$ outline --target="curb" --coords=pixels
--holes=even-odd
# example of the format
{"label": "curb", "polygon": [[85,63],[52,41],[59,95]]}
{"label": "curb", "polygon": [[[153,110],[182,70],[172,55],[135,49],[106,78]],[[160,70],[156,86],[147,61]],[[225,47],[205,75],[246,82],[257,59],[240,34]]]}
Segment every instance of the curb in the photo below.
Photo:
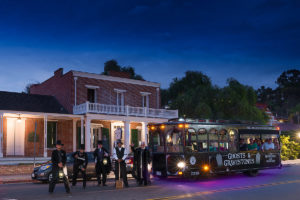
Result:
{"label": "curb", "polygon": [[[12,180],[0,181],[0,185],[2,184],[6,184],[21,183],[41,183],[43,182],[36,180],[25,179],[21,180]],[[107,179],[107,182],[112,181],[115,179],[113,178],[109,178],[111,179]],[[134,178],[129,177],[131,178],[128,177],[128,181],[132,179]]]}

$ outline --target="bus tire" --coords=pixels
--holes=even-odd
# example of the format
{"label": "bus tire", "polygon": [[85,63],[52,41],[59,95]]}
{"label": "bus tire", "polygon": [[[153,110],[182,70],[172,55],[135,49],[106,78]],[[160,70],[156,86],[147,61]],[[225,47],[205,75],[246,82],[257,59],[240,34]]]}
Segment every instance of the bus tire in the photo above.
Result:
{"label": "bus tire", "polygon": [[244,174],[250,177],[256,177],[257,176],[259,171],[257,170],[251,170],[244,172]]}

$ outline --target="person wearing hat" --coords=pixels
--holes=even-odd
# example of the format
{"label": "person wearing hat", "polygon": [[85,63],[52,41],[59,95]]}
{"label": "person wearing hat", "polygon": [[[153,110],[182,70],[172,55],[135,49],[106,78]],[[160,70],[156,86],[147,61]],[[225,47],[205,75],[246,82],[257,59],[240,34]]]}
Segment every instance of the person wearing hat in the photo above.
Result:
{"label": "person wearing hat", "polygon": [[[126,166],[125,160],[128,154],[127,150],[123,147],[122,148],[122,144],[121,140],[117,140],[117,147],[114,148],[113,153],[113,157],[115,160],[115,180],[119,180],[119,174],[121,171],[121,176],[123,179],[123,180],[125,187],[129,187],[127,179],[127,175]],[[120,167],[120,171],[119,173],[119,169]]]}
{"label": "person wearing hat", "polygon": [[83,181],[83,187],[85,190],[86,186],[86,171],[88,163],[88,156],[86,152],[85,151],[85,145],[83,144],[80,145],[80,150],[73,153],[72,157],[74,158],[73,173],[72,186],[76,186],[76,183],[79,170],[80,171],[82,175]]}
{"label": "person wearing hat", "polygon": [[98,141],[97,146],[97,147],[94,152],[94,156],[96,164],[95,167],[97,177],[98,185],[99,187],[101,184],[101,175],[102,177],[102,182],[103,186],[107,186],[106,183],[107,172],[106,171],[105,164],[103,163],[104,159],[104,158],[108,156],[108,152],[103,146],[103,145],[102,141]]}
{"label": "person wearing hat", "polygon": [[[52,178],[49,184],[49,193],[53,193],[55,186],[58,181],[59,177],[59,171],[64,169],[63,168],[65,167],[67,158],[66,156],[66,152],[62,149],[63,145],[60,140],[57,140],[56,144],[56,148],[57,149],[53,150],[51,158],[52,164]],[[66,174],[64,174],[63,179],[64,184],[66,192],[69,193],[70,193],[69,183]]]}

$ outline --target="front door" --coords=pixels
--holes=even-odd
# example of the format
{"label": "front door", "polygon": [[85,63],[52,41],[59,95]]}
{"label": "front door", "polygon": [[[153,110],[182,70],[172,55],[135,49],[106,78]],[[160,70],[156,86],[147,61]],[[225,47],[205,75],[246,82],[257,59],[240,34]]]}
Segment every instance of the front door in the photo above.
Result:
{"label": "front door", "polygon": [[25,133],[25,119],[9,118],[7,118],[7,155],[10,156],[24,156],[24,151]]}
{"label": "front door", "polygon": [[100,141],[102,138],[101,126],[96,126],[91,128],[92,136],[92,148],[93,152],[97,147],[97,143],[99,139]]}

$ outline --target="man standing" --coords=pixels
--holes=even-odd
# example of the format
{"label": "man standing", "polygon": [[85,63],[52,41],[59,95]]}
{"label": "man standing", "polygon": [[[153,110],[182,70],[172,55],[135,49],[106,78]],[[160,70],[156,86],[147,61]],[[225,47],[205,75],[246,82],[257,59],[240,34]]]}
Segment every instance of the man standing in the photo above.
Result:
{"label": "man standing", "polygon": [[[53,193],[55,186],[59,178],[59,171],[63,171],[63,167],[65,167],[66,161],[66,153],[62,148],[63,145],[59,139],[56,143],[56,148],[52,153],[51,159],[52,163],[52,178],[49,184],[49,193]],[[69,183],[66,174],[63,174],[63,180],[66,192],[69,193],[70,193]]]}
{"label": "man standing", "polygon": [[82,144],[80,146],[80,151],[75,152],[72,156],[73,156],[74,160],[73,171],[73,175],[72,186],[76,186],[76,183],[79,170],[80,171],[82,175],[83,179],[83,189],[87,188],[86,187],[86,171],[88,163],[88,156],[86,152],[85,151],[85,146],[86,145]]}
{"label": "man standing", "polygon": [[[127,179],[127,175],[126,166],[125,160],[128,154],[127,150],[126,149],[122,147],[122,143],[121,140],[118,140],[117,143],[117,147],[114,148],[113,153],[113,157],[115,160],[115,180],[119,180],[119,174],[120,174],[121,171],[121,176],[122,176],[125,187],[129,187]],[[119,168],[120,170],[120,172],[119,173]]]}
{"label": "man standing", "polygon": [[150,164],[150,153],[144,142],[142,142],[140,147],[135,149],[134,146],[134,144],[131,145],[132,152],[134,153],[134,163],[136,167],[135,168],[137,177],[137,181],[139,185],[140,185],[144,184],[145,186],[149,184],[147,183],[150,183],[150,179],[148,169],[148,164]]}
{"label": "man standing", "polygon": [[106,180],[107,174],[105,164],[103,163],[104,159],[104,158],[108,156],[108,152],[103,146],[103,145],[102,141],[98,141],[97,145],[98,145],[94,152],[94,157],[96,161],[95,170],[96,170],[98,185],[99,187],[101,184],[101,174],[102,176],[102,180],[103,186],[107,186],[106,184]]}

